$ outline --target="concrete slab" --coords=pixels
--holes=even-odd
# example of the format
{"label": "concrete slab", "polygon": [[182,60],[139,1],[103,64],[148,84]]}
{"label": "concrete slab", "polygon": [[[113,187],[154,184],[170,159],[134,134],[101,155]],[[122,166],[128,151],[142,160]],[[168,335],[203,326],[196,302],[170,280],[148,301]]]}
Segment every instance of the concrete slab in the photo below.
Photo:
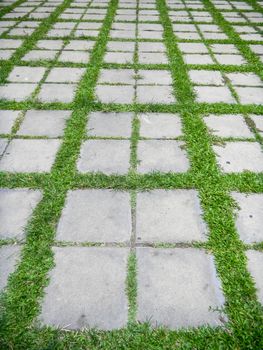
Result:
{"label": "concrete slab", "polygon": [[237,203],[239,208],[236,211],[236,224],[237,230],[240,236],[241,240],[248,244],[258,243],[263,241],[263,229],[262,231],[263,223],[263,215],[262,217],[263,209],[263,195],[259,193],[252,193],[248,194],[242,193],[232,192],[232,196]]}
{"label": "concrete slab", "polygon": [[66,122],[71,115],[71,111],[55,110],[30,110],[26,112],[25,117],[17,133],[18,135],[37,136],[58,137],[63,135]]}
{"label": "concrete slab", "polygon": [[15,271],[16,267],[16,265],[19,261],[20,253],[21,249],[19,246],[11,245],[0,246],[0,291],[2,291],[7,285],[8,279],[10,275],[11,274]]}
{"label": "concrete slab", "polygon": [[260,145],[256,142],[247,142],[243,141],[239,142],[226,142],[224,146],[213,145],[213,149],[216,154],[217,161],[223,172],[230,173],[237,173],[245,171],[251,171],[257,173],[263,171],[263,154]]}
{"label": "concrete slab", "polygon": [[61,141],[57,140],[48,140],[44,139],[40,140],[20,139],[15,139],[10,142],[7,148],[5,153],[0,161],[0,170],[10,172],[23,172],[27,173],[34,172],[50,172],[52,166],[55,160],[55,157],[61,143]]}
{"label": "concrete slab", "polygon": [[249,250],[246,253],[248,261],[247,263],[249,272],[250,272],[255,283],[255,285],[257,289],[257,295],[259,300],[263,305],[263,281],[262,277],[263,259],[263,253],[259,251]]}
{"label": "concrete slab", "polygon": [[159,139],[174,138],[182,136],[182,129],[181,120],[179,115],[166,113],[145,113],[143,114],[139,114],[138,117],[140,121],[140,136],[142,137]]}
{"label": "concrete slab", "polygon": [[45,103],[60,102],[65,103],[69,103],[73,101],[75,93],[76,88],[76,84],[63,84],[45,83],[41,85],[41,87],[40,91],[38,95],[38,100]]}
{"label": "concrete slab", "polygon": [[101,112],[93,112],[90,113],[87,127],[87,131],[89,136],[105,137],[123,137],[127,138],[131,137],[132,127],[132,123],[133,113],[119,113],[111,112],[113,113]]}
{"label": "concrete slab", "polygon": [[92,189],[90,190],[81,190],[69,191],[67,198],[66,204],[63,210],[58,226],[56,239],[63,241],[84,242],[128,242],[131,237],[131,217],[130,198],[129,193],[110,190],[98,190]]}
{"label": "concrete slab", "polygon": [[23,189],[10,189],[2,188],[0,191],[0,238],[3,239],[23,239],[25,236],[25,228],[27,224],[30,219],[35,208],[41,199],[42,197],[41,191],[37,190]]}
{"label": "concrete slab", "polygon": [[89,140],[84,142],[81,148],[80,156],[77,167],[81,173],[92,172],[101,172],[108,175],[117,174],[122,175],[127,173],[129,169],[130,149],[130,142],[127,140]]}
{"label": "concrete slab", "polygon": [[0,110],[0,134],[6,134],[11,133],[11,131],[15,121],[18,117],[20,113],[20,111],[10,110]]}
{"label": "concrete slab", "polygon": [[138,171],[139,173],[162,172],[162,173],[175,172],[180,173],[188,171],[189,167],[189,163],[186,152],[181,147],[185,144],[181,141],[163,140],[149,140],[145,141],[141,140],[138,144],[137,156],[138,162]]}
{"label": "concrete slab", "polygon": [[163,249],[141,248],[137,248],[138,270],[138,299],[137,297],[138,308],[137,319],[141,322],[148,321],[154,326],[166,326],[172,329],[177,329],[181,327],[196,327],[204,325],[217,326],[222,325],[220,314],[214,309],[223,307],[224,303],[224,299],[221,289],[220,282],[217,277],[212,255],[207,254],[202,250],[190,248]]}
{"label": "concrete slab", "polygon": [[60,248],[56,247],[53,251],[55,255],[55,267],[50,273],[50,283],[45,290],[46,294],[43,303],[40,319],[43,324],[61,328],[74,329],[81,329],[98,327],[99,329],[108,330],[125,327],[127,322],[128,306],[127,298],[125,292],[126,269],[128,253],[128,249],[124,248],[67,247]]}
{"label": "concrete slab", "polygon": [[154,242],[183,243],[197,241],[206,241],[207,228],[202,218],[202,212],[197,192],[194,190],[154,190],[148,192],[138,193],[137,197],[136,212],[136,228],[137,242]]}
{"label": "concrete slab", "polygon": [[204,120],[211,133],[217,136],[225,138],[231,137],[235,138],[254,138],[254,136],[247,125],[242,115],[210,115],[206,117],[205,116]]}

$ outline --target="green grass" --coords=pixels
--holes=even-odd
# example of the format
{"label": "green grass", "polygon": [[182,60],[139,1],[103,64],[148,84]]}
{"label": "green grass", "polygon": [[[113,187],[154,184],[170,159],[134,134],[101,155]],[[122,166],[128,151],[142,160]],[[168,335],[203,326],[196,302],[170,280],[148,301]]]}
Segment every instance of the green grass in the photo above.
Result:
{"label": "green grass", "polygon": [[[263,349],[263,329],[262,308],[256,298],[255,286],[246,268],[245,250],[251,248],[240,241],[234,225],[234,212],[235,204],[229,195],[230,191],[263,193],[263,174],[244,173],[223,175],[218,168],[212,148],[212,144],[220,140],[210,136],[202,117],[210,113],[221,114],[231,113],[243,114],[257,141],[263,142],[248,114],[263,114],[263,106],[195,103],[193,88],[188,76],[188,69],[215,69],[223,72],[240,71],[251,71],[259,75],[262,74],[262,64],[246,42],[242,41],[209,0],[203,0],[207,10],[213,15],[214,21],[227,34],[229,39],[219,42],[234,43],[248,62],[246,66],[238,67],[217,65],[209,66],[198,65],[186,66],[177,44],[181,41],[174,36],[166,5],[164,0],[157,0],[157,5],[164,30],[164,40],[169,60],[169,65],[139,65],[137,55],[133,65],[110,65],[103,62],[110,30],[118,5],[118,0],[111,0],[102,29],[94,47],[88,64],[55,64],[61,66],[84,66],[87,70],[80,83],[73,103],[67,104],[58,103],[42,104],[34,100],[19,103],[0,101],[0,108],[24,110],[36,108],[43,109],[72,109],[72,115],[67,123],[62,145],[50,174],[18,174],[0,173],[0,186],[10,188],[25,187],[43,190],[43,197],[26,229],[27,236],[22,253],[22,259],[15,273],[10,276],[8,287],[1,298],[0,339],[0,349],[42,350],[127,349],[167,350],[176,349]],[[128,261],[126,287],[129,304],[129,320],[127,328],[115,331],[105,332],[96,330],[67,332],[46,327],[39,327],[36,320],[39,313],[45,287],[48,283],[48,272],[54,265],[51,245],[64,245],[69,243],[55,241],[55,230],[64,205],[67,190],[79,188],[108,188],[131,191],[133,211],[135,211],[137,191],[158,188],[168,189],[185,188],[194,188],[199,191],[204,217],[209,229],[209,240],[205,243],[194,243],[186,246],[203,247],[215,256],[216,269],[221,280],[226,302],[224,311],[227,315],[228,321],[223,328],[202,327],[195,329],[172,331],[163,328],[153,329],[147,324],[136,324],[136,303],[137,285],[136,280],[135,231],[131,243],[131,251]],[[76,165],[82,141],[86,139],[85,130],[89,112],[94,110],[134,112],[131,141],[131,165],[129,173],[125,176],[107,176],[103,174],[79,174],[76,169]],[[136,174],[137,158],[136,154],[140,125],[137,115],[141,112],[167,112],[180,114],[183,125],[184,139],[192,168],[185,174],[165,174],[157,173],[142,175]],[[178,103],[169,105],[147,104],[143,105],[135,104],[127,105],[105,104],[95,101],[94,92],[100,69],[108,67],[125,68],[169,69],[172,75],[174,92]],[[0,81],[4,83],[9,73],[15,65],[24,65],[21,58],[34,47],[35,43],[45,35],[71,1],[65,0],[23,43],[10,60],[4,62],[0,70]],[[51,68],[55,62],[38,62],[33,65],[42,65]],[[263,12],[255,1],[249,0],[255,10]],[[158,242],[155,247],[173,247],[179,245],[171,245]],[[0,245],[14,243],[14,240],[0,240]],[[15,134],[21,120],[19,120],[10,138],[18,137]],[[0,10],[0,16],[16,6],[12,5],[9,9]],[[263,251],[262,243],[251,247]],[[214,40],[205,40],[206,44],[218,42]],[[63,38],[65,44],[73,37]]]}

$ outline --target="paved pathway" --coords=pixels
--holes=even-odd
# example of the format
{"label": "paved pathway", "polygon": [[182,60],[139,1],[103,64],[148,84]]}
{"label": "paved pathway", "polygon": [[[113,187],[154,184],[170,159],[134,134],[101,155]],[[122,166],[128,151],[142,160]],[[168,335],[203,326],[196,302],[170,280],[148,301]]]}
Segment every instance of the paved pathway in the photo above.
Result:
{"label": "paved pathway", "polygon": [[[200,0],[111,0],[29,0],[16,2],[8,0],[1,2],[0,39],[0,104],[0,186],[0,287],[9,298],[4,308],[11,324],[39,322],[41,326],[48,325],[65,329],[80,329],[94,327],[103,330],[119,329],[135,322],[149,321],[153,326],[166,326],[170,329],[208,325],[238,327],[237,313],[247,320],[257,316],[259,302],[263,303],[262,254],[263,228],[263,151],[263,84],[261,79],[263,56],[261,31],[263,27],[262,2],[246,1]],[[30,283],[37,287],[32,296],[27,287]],[[18,309],[16,317],[11,313],[12,307]]]}

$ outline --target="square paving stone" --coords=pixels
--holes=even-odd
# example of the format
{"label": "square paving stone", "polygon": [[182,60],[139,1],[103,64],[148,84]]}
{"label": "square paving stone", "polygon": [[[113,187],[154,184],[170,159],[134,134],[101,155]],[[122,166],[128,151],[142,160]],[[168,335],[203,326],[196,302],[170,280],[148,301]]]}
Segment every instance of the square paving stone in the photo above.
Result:
{"label": "square paving stone", "polygon": [[65,62],[82,63],[87,63],[89,60],[90,55],[89,52],[81,51],[63,51],[59,57],[58,60],[60,62]]}
{"label": "square paving stone", "polygon": [[83,51],[87,51],[91,50],[94,46],[95,45],[95,41],[81,40],[72,40],[65,46],[64,50],[69,50],[76,51],[80,50]]}
{"label": "square paving stone", "polygon": [[181,327],[196,327],[205,325],[216,326],[222,325],[222,316],[214,309],[223,307],[224,303],[224,297],[221,291],[220,282],[216,275],[216,270],[214,265],[213,256],[206,254],[203,250],[191,248],[159,249],[145,248],[137,248],[138,284],[138,295],[137,300],[138,306],[137,319],[141,322],[149,321],[154,326],[162,325],[172,329],[177,329]]}
{"label": "square paving stone", "polygon": [[217,156],[217,161],[220,166],[224,172],[228,173],[237,172],[250,171],[258,173],[263,171],[263,154],[260,147],[258,143],[254,142],[226,142],[224,146],[220,146],[214,145],[213,148]]}
{"label": "square paving stone", "polygon": [[189,72],[190,78],[194,84],[201,85],[209,85],[222,86],[226,83],[224,83],[222,74],[218,71],[197,70],[190,70]]}
{"label": "square paving stone", "polygon": [[261,80],[256,74],[252,73],[227,73],[226,75],[231,82],[234,86],[262,86],[263,84]]}
{"label": "square paving stone", "polygon": [[137,91],[136,89],[137,97],[137,102],[140,103],[146,103],[157,104],[155,103],[168,104],[175,103],[176,101],[175,97],[173,95],[173,90],[171,86],[158,86],[147,85],[143,86],[137,86]]}
{"label": "square paving stone", "polygon": [[230,91],[228,87],[222,86],[196,86],[195,85],[194,90],[197,96],[196,98],[198,102],[214,103],[218,103],[222,102],[227,103],[236,103],[236,102]]}
{"label": "square paving stone", "polygon": [[139,70],[137,84],[140,85],[150,85],[154,84],[159,85],[170,85],[172,84],[172,80],[171,73],[165,70]]}
{"label": "square paving stone", "polygon": [[0,49],[15,49],[21,46],[21,45],[23,41],[21,40],[5,39],[0,39]]}
{"label": "square paving stone", "polygon": [[213,64],[214,62],[210,55],[206,54],[187,54],[183,55],[184,60],[186,64]]}
{"label": "square paving stone", "polygon": [[116,174],[122,175],[127,173],[129,169],[130,149],[130,142],[127,140],[89,140],[84,142],[81,149],[80,156],[78,163],[78,169],[81,173],[90,172],[101,172],[107,174],[107,175]]}
{"label": "square paving stone", "polygon": [[8,84],[0,85],[0,99],[13,100],[19,102],[30,98],[30,97],[37,87],[37,84],[29,83],[25,84],[15,83],[12,83]]}
{"label": "square paving stone", "polygon": [[100,73],[100,77],[98,82],[99,84],[103,83],[114,84],[131,84],[131,85],[135,84],[135,73],[133,69],[117,69],[119,70],[113,69],[102,69]]}
{"label": "square paving stone", "polygon": [[126,268],[128,256],[128,249],[124,248],[106,248],[84,247],[55,247],[53,249],[55,256],[55,267],[50,273],[50,283],[46,289],[40,319],[42,323],[52,326],[71,329],[96,328],[108,330],[125,327],[127,322],[128,312],[128,301],[125,293],[126,283]]}
{"label": "square paving stone", "polygon": [[65,83],[78,83],[85,71],[85,68],[66,68],[58,67],[56,68],[52,68],[46,79],[46,82]]}
{"label": "square paving stone", "polygon": [[55,51],[37,50],[33,50],[28,53],[21,59],[24,61],[28,61],[45,60],[54,60],[58,52],[59,51]]}
{"label": "square paving stone", "polygon": [[180,117],[176,114],[160,113],[149,113],[145,114],[139,114],[140,126],[140,136],[148,138],[162,139],[169,138],[175,138],[182,135],[182,130]]}
{"label": "square paving stone", "polygon": [[165,45],[163,43],[159,42],[138,42],[138,49],[139,53],[146,52],[154,52],[158,53],[166,52]]}
{"label": "square paving stone", "polygon": [[208,54],[209,52],[205,44],[201,43],[178,43],[178,45],[181,51],[185,53],[197,53],[201,54],[202,53],[206,53]]}
{"label": "square paving stone", "polygon": [[255,124],[257,130],[260,135],[263,136],[263,115],[250,115],[251,120],[252,119]]}
{"label": "square paving stone", "polygon": [[154,55],[150,52],[139,52],[138,55],[139,63],[142,64],[168,64],[168,60],[165,54],[165,53],[160,52],[162,53],[155,52]]}
{"label": "square paving stone", "polygon": [[62,48],[64,44],[62,40],[40,40],[36,42],[36,47],[40,49],[53,50],[58,50],[62,49]]}
{"label": "square paving stone", "polygon": [[236,226],[241,239],[247,244],[258,243],[263,241],[263,229],[262,231],[263,223],[263,194],[255,193],[253,194],[249,194],[233,192],[232,195],[234,199],[237,203],[239,208],[237,211]]}
{"label": "square paving stone", "polygon": [[245,122],[242,115],[210,115],[206,117],[205,116],[204,120],[209,129],[210,132],[216,136],[228,138],[228,137],[245,138],[254,138],[254,136]]}
{"label": "square paving stone", "polygon": [[59,140],[25,140],[15,139],[10,142],[7,148],[5,153],[0,161],[0,171],[17,172],[23,172],[27,173],[32,172],[49,172],[55,160],[56,154],[61,143]]}
{"label": "square paving stone", "polygon": [[0,191],[0,238],[5,239],[10,238],[15,238],[20,239],[24,238],[24,230],[35,208],[43,196],[39,190],[21,189],[6,189],[2,188]]}
{"label": "square paving stone", "polygon": [[11,245],[5,245],[1,247],[0,248],[0,291],[1,291],[7,286],[8,278],[15,270],[17,264],[19,260],[21,248],[19,246]]}
{"label": "square paving stone", "polygon": [[83,190],[69,191],[67,198],[66,205],[62,212],[62,215],[58,225],[57,234],[56,238],[61,241],[86,242],[128,242],[131,237],[131,217],[130,198],[128,192],[119,192],[111,190],[95,190]]}
{"label": "square paving stone", "polygon": [[25,82],[36,83],[40,81],[43,77],[46,69],[43,67],[28,67],[22,66],[24,67],[15,67],[9,75],[7,80],[10,82]]}
{"label": "square paving stone", "polygon": [[226,54],[215,54],[215,58],[218,62],[219,64],[226,65],[242,65],[247,63],[245,59],[240,55]]}
{"label": "square paving stone", "polygon": [[0,156],[2,156],[5,151],[8,144],[8,139],[4,138],[0,138]]}
{"label": "square paving stone", "polygon": [[56,102],[69,103],[73,101],[75,93],[76,88],[76,84],[51,84],[45,83],[41,85],[41,88],[39,93],[38,98],[41,102],[48,102],[46,103]]}
{"label": "square paving stone", "polygon": [[20,111],[4,110],[0,110],[0,134],[6,134],[11,133],[12,128],[16,119],[17,119],[20,113]]}
{"label": "square paving stone", "polygon": [[107,50],[110,51],[128,52],[134,52],[135,50],[135,42],[121,42],[109,41],[107,44]]}
{"label": "square paving stone", "polygon": [[165,173],[172,172],[176,172],[180,173],[185,172],[189,169],[189,163],[186,152],[181,147],[185,144],[181,141],[163,140],[149,140],[145,141],[141,140],[138,144],[138,149],[137,153],[138,161],[138,172],[140,173],[161,172]]}
{"label": "square paving stone", "polygon": [[237,93],[240,100],[241,104],[254,104],[259,105],[263,104],[263,88],[257,87],[236,87],[235,89]]}
{"label": "square paving stone", "polygon": [[248,261],[247,263],[249,272],[250,272],[255,283],[255,285],[257,289],[257,295],[259,300],[263,305],[263,281],[262,277],[263,259],[263,253],[259,251],[252,250],[248,250],[246,253]]}
{"label": "square paving stone", "polygon": [[87,124],[88,135],[92,136],[103,137],[124,137],[128,138],[131,136],[132,128],[131,126],[132,122],[132,113],[116,113],[92,112],[89,117],[88,126]]}
{"label": "square paving stone", "polygon": [[99,100],[103,103],[112,103],[129,104],[133,103],[133,102],[135,95],[135,91],[134,86],[120,85],[100,85],[96,87],[96,95],[98,100]]}
{"label": "square paving stone", "polygon": [[52,111],[44,110],[31,110],[26,112],[25,117],[20,128],[17,133],[18,135],[37,136],[42,136],[55,137],[62,136],[65,126],[67,120],[70,116],[71,112],[70,111],[56,110]]}
{"label": "square paving stone", "polygon": [[172,243],[183,242],[202,241],[206,240],[207,229],[202,217],[202,213],[200,203],[197,192],[194,190],[171,190],[167,191],[163,190],[155,190],[150,192],[138,193],[137,197],[136,214],[136,228],[137,242],[168,242]]}
{"label": "square paving stone", "polygon": [[133,63],[133,58],[134,54],[131,52],[108,52],[105,54],[104,61],[107,63],[113,63],[122,64]]}
{"label": "square paving stone", "polygon": [[5,60],[10,59],[10,57],[14,54],[15,50],[11,49],[7,49],[9,50],[1,50],[0,53],[0,60]]}

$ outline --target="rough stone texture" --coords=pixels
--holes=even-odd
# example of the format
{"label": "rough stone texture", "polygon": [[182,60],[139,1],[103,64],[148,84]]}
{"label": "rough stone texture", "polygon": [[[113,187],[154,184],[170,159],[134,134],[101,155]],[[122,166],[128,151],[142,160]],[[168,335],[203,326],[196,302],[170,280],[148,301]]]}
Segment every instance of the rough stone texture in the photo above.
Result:
{"label": "rough stone texture", "polygon": [[75,93],[76,88],[76,84],[53,84],[43,83],[41,87],[40,91],[38,95],[38,99],[42,102],[51,102],[56,102],[69,103],[73,101]]}
{"label": "rough stone texture", "polygon": [[0,189],[0,238],[6,239],[7,238],[13,238],[20,239],[24,238],[24,230],[35,208],[43,196],[39,190],[21,189]]}
{"label": "rough stone texture", "polygon": [[62,136],[63,134],[66,121],[70,116],[71,112],[70,111],[56,110],[52,111],[46,110],[30,110],[26,112],[25,117],[20,128],[17,133],[18,135],[37,136],[42,136],[55,137]]}
{"label": "rough stone texture", "polygon": [[223,171],[227,173],[247,171],[258,172],[263,172],[263,154],[260,147],[258,143],[254,142],[244,142],[226,142],[224,146],[220,146],[214,145],[213,148],[217,156],[217,162],[221,167]]}
{"label": "rough stone texture", "polygon": [[47,325],[72,329],[79,329],[97,327],[104,330],[108,330],[125,327],[127,322],[128,304],[125,289],[126,269],[128,253],[128,249],[124,248],[67,247],[59,248],[53,248],[55,255],[55,267],[50,273],[51,280],[49,285],[45,290],[46,294],[42,306],[42,312],[40,318],[41,322]]}
{"label": "rough stone texture", "polygon": [[24,67],[15,67],[9,75],[7,80],[10,82],[26,82],[35,83],[40,81],[43,77],[46,69],[43,67],[28,67],[22,66]]}
{"label": "rough stone texture", "polygon": [[16,119],[19,115],[20,111],[4,110],[0,110],[0,134],[7,134],[11,132],[13,126]]}
{"label": "rough stone texture", "polygon": [[239,209],[237,209],[236,226],[241,239],[247,244],[258,243],[263,241],[263,229],[262,231],[263,223],[263,195],[259,193],[249,194],[233,192],[232,195],[235,201],[237,202]]}
{"label": "rough stone texture", "polygon": [[88,135],[92,136],[103,137],[124,137],[128,138],[131,136],[132,128],[131,128],[133,113],[119,113],[111,112],[113,113],[97,112],[90,113],[87,128]]}
{"label": "rough stone texture", "polygon": [[71,191],[68,193],[66,205],[62,212],[57,231],[57,239],[60,240],[78,242],[126,242],[130,240],[131,234],[131,217],[130,198],[128,192],[118,192],[111,190],[92,190],[81,190]]}
{"label": "rough stone texture", "polygon": [[248,259],[247,266],[248,264],[248,269],[251,274],[253,279],[254,279],[255,285],[257,289],[257,295],[259,300],[263,305],[263,281],[262,277],[263,261],[263,253],[259,251],[249,250],[246,253]]}
{"label": "rough stone texture", "polygon": [[182,141],[163,140],[149,140],[145,141],[139,141],[137,155],[138,153],[138,173],[149,173],[155,171],[166,173],[171,172],[186,172],[189,168],[189,163],[186,152],[180,148],[184,145]]}
{"label": "rough stone texture", "polygon": [[0,161],[0,171],[17,172],[49,172],[54,162],[56,154],[61,143],[61,141],[57,140],[32,140],[14,139],[9,144],[5,153]]}
{"label": "rough stone texture", "polygon": [[210,115],[206,117],[205,116],[204,120],[209,129],[211,133],[217,136],[222,137],[253,138],[254,136],[246,124],[242,115]]}
{"label": "rough stone texture", "polygon": [[8,281],[8,277],[14,272],[20,256],[20,252],[21,248],[18,246],[10,245],[6,245],[1,247],[0,248],[0,291],[2,291],[6,286]]}
{"label": "rough stone texture", "polygon": [[130,144],[128,140],[89,140],[84,142],[81,149],[80,156],[77,167],[81,173],[90,172],[100,172],[104,173],[108,175],[114,174],[118,174],[122,175],[127,173],[129,168],[130,150]]}
{"label": "rough stone texture", "polygon": [[202,213],[198,196],[196,191],[192,190],[154,190],[149,192],[138,193],[137,197],[136,214],[136,226],[137,242],[169,242],[171,243],[178,242],[206,241],[207,228],[201,217]]}
{"label": "rough stone texture", "polygon": [[0,86],[0,99],[13,100],[19,102],[28,99],[32,94],[36,88],[38,84],[29,83],[27,84],[12,83],[8,84],[5,84]]}
{"label": "rough stone texture", "polygon": [[138,270],[138,308],[137,319],[142,322],[149,321],[153,326],[162,325],[174,329],[181,327],[194,327],[205,325],[217,326],[222,325],[219,312],[213,310],[217,307],[222,307],[224,303],[224,298],[220,288],[220,283],[216,276],[216,272],[212,256],[208,255],[202,250],[190,248],[162,249],[141,248],[137,248]]}
{"label": "rough stone texture", "polygon": [[167,138],[175,138],[182,135],[182,130],[180,117],[176,114],[160,113],[148,113],[146,114],[141,114],[138,116],[140,121],[140,136],[150,138],[160,138],[164,139]]}

